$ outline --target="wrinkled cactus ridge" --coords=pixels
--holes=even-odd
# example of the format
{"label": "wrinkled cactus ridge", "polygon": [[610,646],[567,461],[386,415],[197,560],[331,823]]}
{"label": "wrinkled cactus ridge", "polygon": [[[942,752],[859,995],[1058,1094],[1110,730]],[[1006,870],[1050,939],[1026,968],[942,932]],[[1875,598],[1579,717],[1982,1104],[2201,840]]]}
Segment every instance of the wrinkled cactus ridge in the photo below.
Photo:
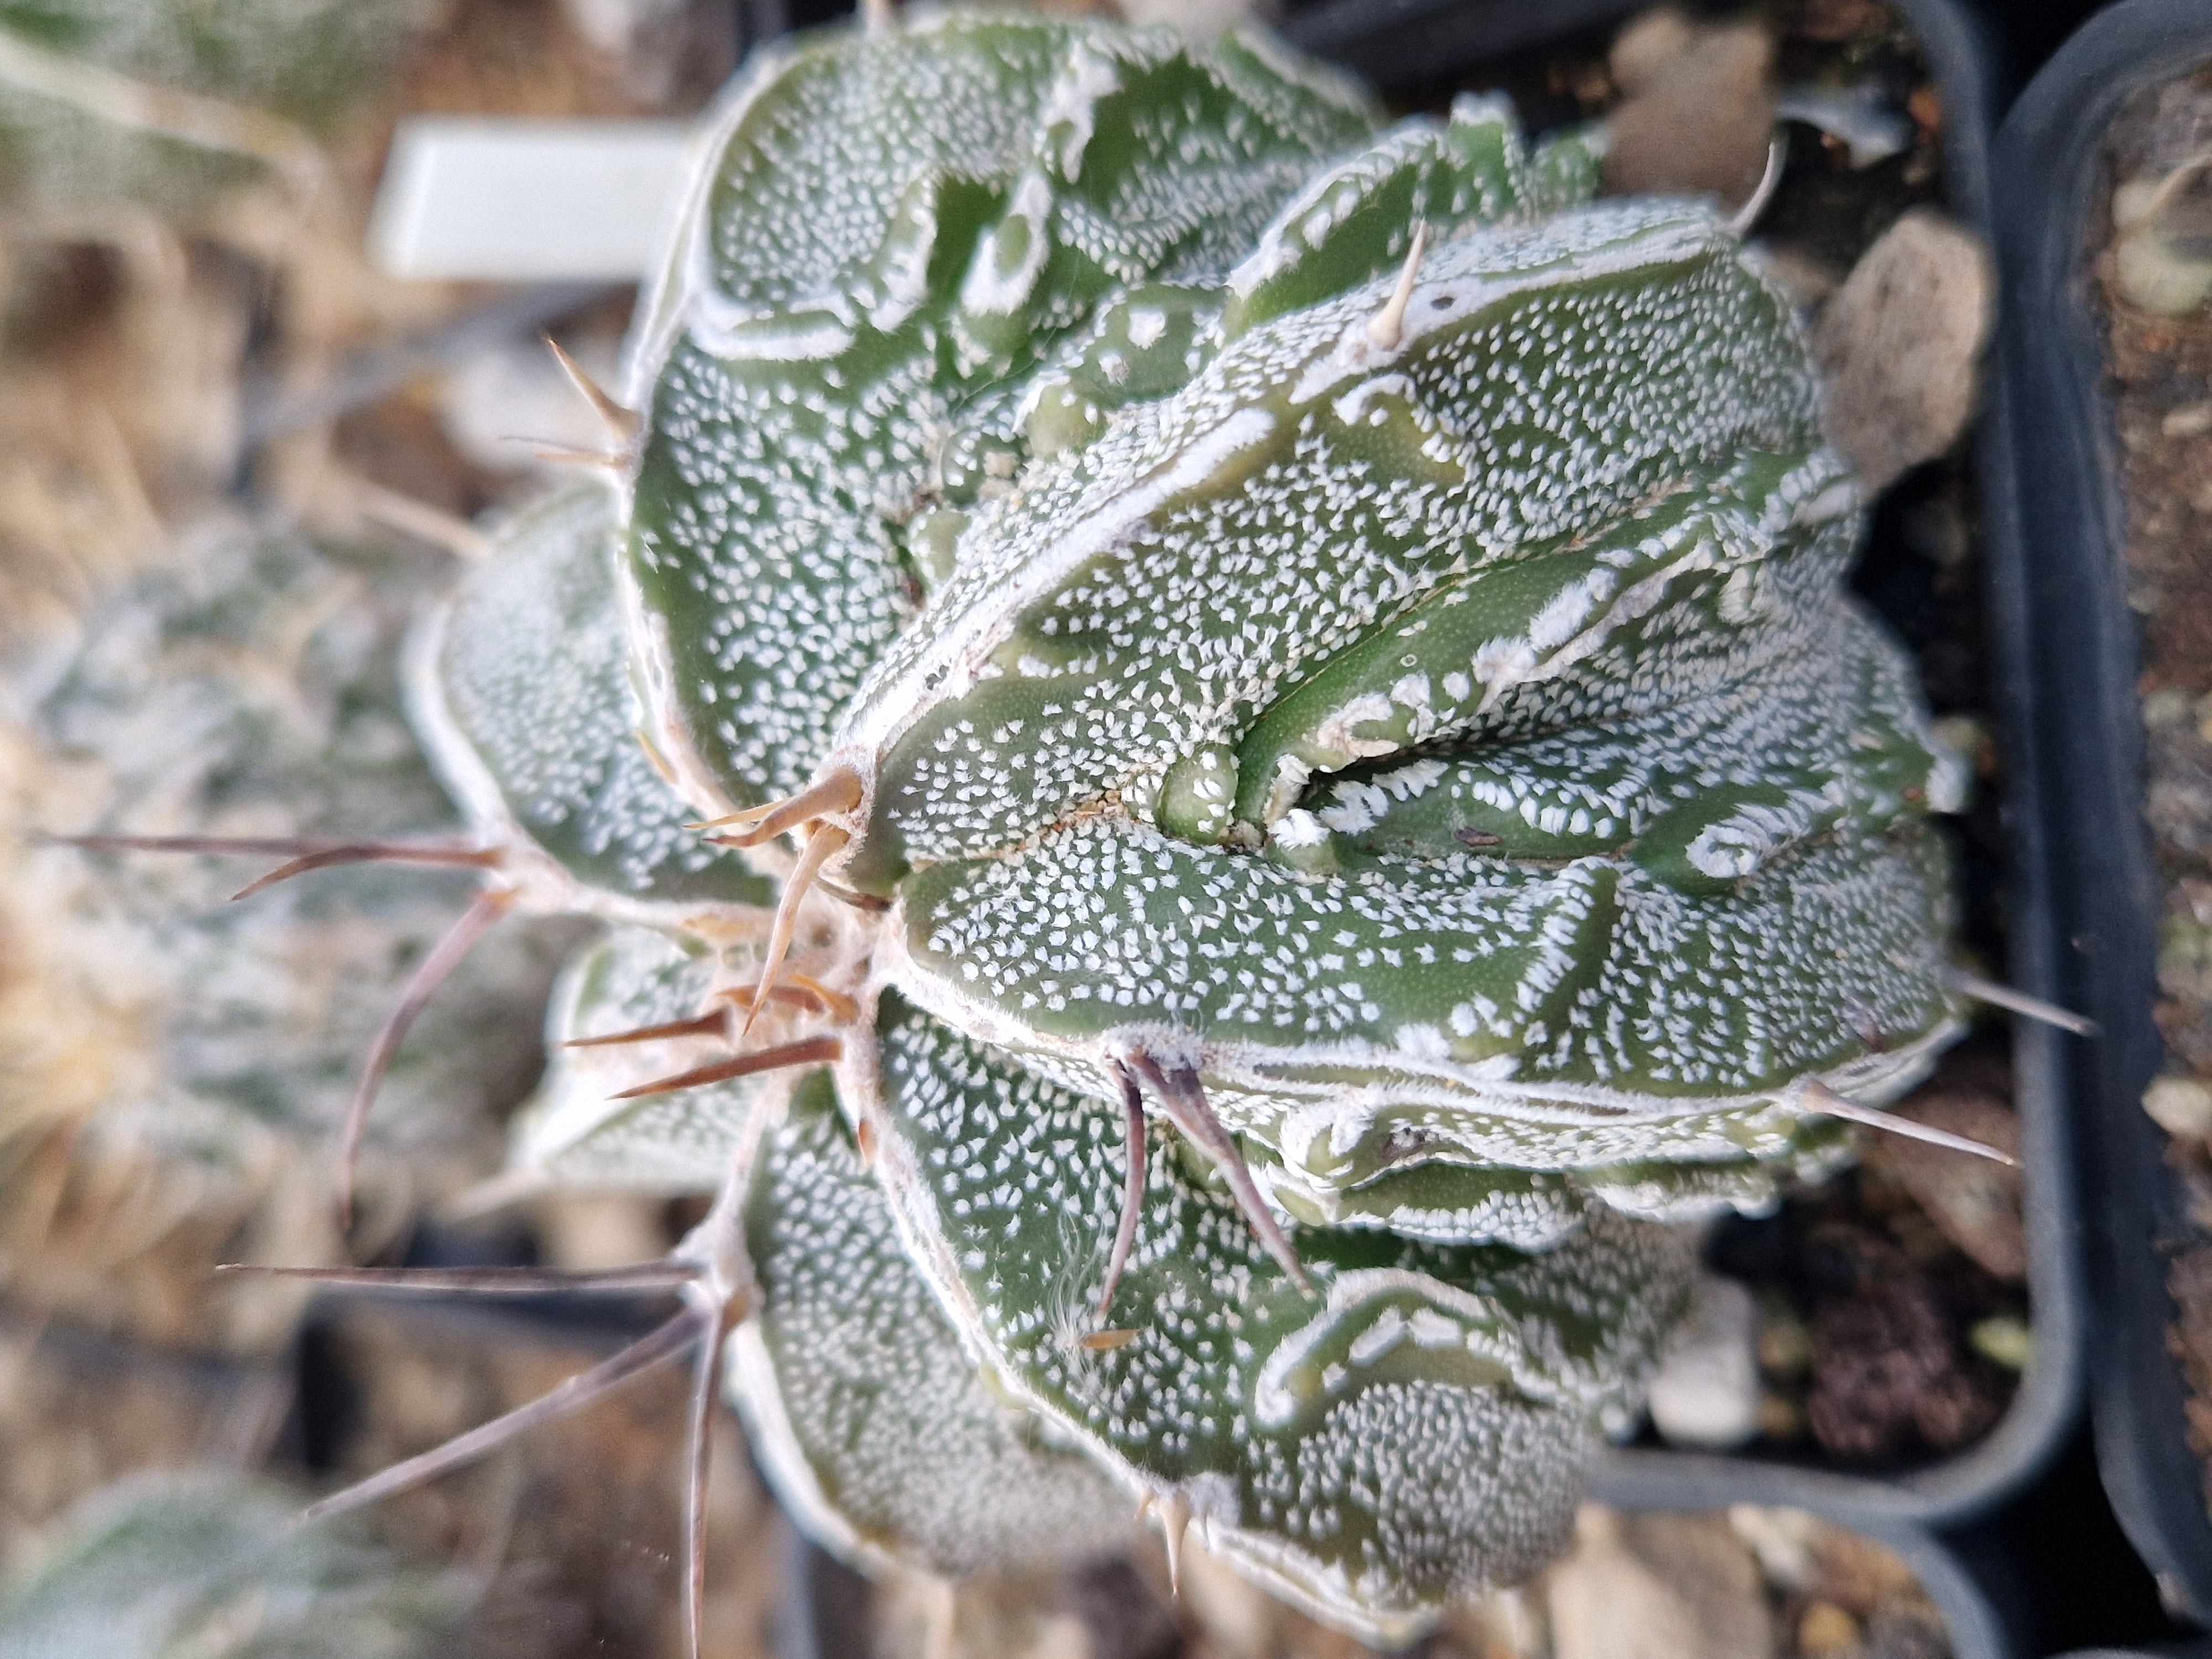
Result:
{"label": "wrinkled cactus ridge", "polygon": [[1621,1420],[1687,1296],[1692,1247],[1681,1231],[1599,1216],[1573,1239],[1547,1253],[1426,1243],[1369,1231],[1300,1230],[1299,1251],[1320,1294],[1309,1297],[1261,1250],[1237,1211],[1172,1145],[1155,1146],[1146,1206],[1115,1308],[1131,1310],[1126,1343],[1086,1346],[1116,1212],[1122,1158],[1114,1124],[1082,1097],[1033,1079],[890,994],[883,1001],[883,1084],[895,1201],[922,1240],[919,1259],[951,1278],[955,1319],[1000,1371],[1139,1493],[1184,1502],[1212,1548],[1294,1601],[1387,1638],[1409,1635],[1440,1599],[1520,1581],[1563,1542],[1601,1419]]}
{"label": "wrinkled cactus ridge", "polygon": [[594,483],[572,488],[533,505],[494,538],[494,556],[474,572],[416,642],[415,721],[448,786],[483,834],[512,843],[526,837],[582,890],[563,897],[569,905],[626,917],[680,920],[686,904],[772,902],[772,890],[736,858],[704,843],[684,826],[691,815],[664,781],[640,736],[644,717],[633,687],[614,567],[620,539],[619,501],[613,489]]}
{"label": "wrinkled cactus ridge", "polygon": [[891,1560],[955,1576],[1108,1553],[1127,1543],[1134,1528],[1107,1474],[984,1382],[902,1244],[884,1193],[861,1166],[834,1095],[819,1074],[795,1096],[788,1118],[766,1139],[754,1174],[746,1237],[761,1285],[760,1312],[737,1335],[732,1389],[760,1457],[804,1525],[865,1560]]}
{"label": "wrinkled cactus ridge", "polygon": [[787,1086],[781,1079],[761,1076],[628,1100],[615,1097],[632,1087],[683,1070],[727,1048],[719,1031],[603,1047],[571,1047],[633,1030],[687,1023],[711,1002],[720,960],[703,940],[676,932],[618,926],[572,961],[552,991],[545,1029],[549,1052],[546,1075],[510,1133],[510,1165],[536,1185],[563,1184],[602,1190],[632,1189],[680,1194],[714,1189],[741,1151],[748,1122],[765,1095]]}
{"label": "wrinkled cactus ridge", "polygon": [[699,762],[685,780],[732,808],[778,797],[805,782],[862,678],[914,614],[908,524],[927,489],[931,448],[959,406],[1027,368],[1111,294],[1137,282],[1213,278],[1223,273],[1318,160],[1370,130],[1365,101],[1326,71],[1298,67],[1237,35],[1200,51],[1174,33],[1006,15],[943,15],[886,36],[825,35],[767,55],[735,97],[711,146],[696,216],[642,343],[653,383],[631,517],[631,553],[667,718]]}

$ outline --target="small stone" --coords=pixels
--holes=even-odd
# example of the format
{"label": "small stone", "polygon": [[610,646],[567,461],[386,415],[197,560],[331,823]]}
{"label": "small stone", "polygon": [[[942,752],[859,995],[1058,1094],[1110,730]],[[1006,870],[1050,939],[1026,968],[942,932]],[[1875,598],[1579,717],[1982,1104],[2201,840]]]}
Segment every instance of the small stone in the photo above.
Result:
{"label": "small stone", "polygon": [[1648,1401],[1655,1427],[1671,1443],[1717,1450],[1741,1445],[1759,1432],[1761,1395],[1758,1359],[1758,1310],[1750,1291],[1738,1282],[1710,1275],[1701,1280],[1682,1331],[1662,1363]]}
{"label": "small stone", "polygon": [[1725,1516],[1705,1513],[1641,1512],[1621,1518],[1622,1538],[1632,1554],[1698,1609],[1706,1642],[1700,1654],[1718,1655],[1771,1654],[1778,1645],[1778,1633],[1756,1553],[1738,1536]]}
{"label": "small stone", "polygon": [[2212,401],[2203,401],[2177,408],[2165,416],[2160,423],[2162,435],[2172,438],[2197,435],[2212,431]]}
{"label": "small stone", "polygon": [[1982,1355],[2014,1372],[2024,1372],[2033,1354],[2033,1330],[2027,1322],[2012,1315],[1995,1315],[1978,1322],[1969,1329],[1969,1345]]}
{"label": "small stone", "polygon": [[2200,1005],[2212,1002],[2212,922],[2207,921],[2190,884],[2185,881],[2169,892],[2160,929],[2158,973],[2159,986],[2166,997]]}
{"label": "small stone", "polygon": [[1925,1604],[1880,1610],[1868,1620],[1862,1652],[1865,1659],[1951,1659],[1954,1650],[1941,1616]]}
{"label": "small stone", "polygon": [[[1898,1180],[1943,1236],[1995,1277],[2011,1284],[2025,1280],[2027,1261],[2019,1169],[1982,1157],[1893,1137],[1876,1138],[1868,1149],[1866,1162]],[[2018,1119],[1999,1096],[1984,1091],[1927,1088],[1910,1097],[1899,1109],[1901,1115],[2016,1158],[2019,1148]]]}
{"label": "small stone", "polygon": [[1810,1334],[1802,1318],[1781,1294],[1771,1292],[1761,1306],[1759,1323],[1758,1360],[1761,1371],[1770,1377],[1788,1381],[1802,1377],[1812,1364],[1813,1352]]}
{"label": "small stone", "polygon": [[2176,687],[2158,687],[2142,698],[2142,715],[2146,726],[2154,730],[2179,726],[2189,722],[2193,717],[2197,699],[2186,690]]}
{"label": "small stone", "polygon": [[1663,26],[1648,14],[1642,25],[1653,35],[1627,65],[1636,87],[1607,118],[1608,142],[1601,169],[1605,191],[1614,195],[1665,194],[1716,197],[1732,208],[1750,198],[1763,174],[1775,119],[1777,93],[1771,79],[1775,43],[1761,25],[1745,23],[1696,30],[1687,47],[1669,57],[1662,51]]}
{"label": "small stone", "polygon": [[[2176,883],[2173,892],[2198,923],[2212,927],[2212,882],[2194,877],[2184,877]],[[2207,719],[2212,719],[2212,708],[2207,708]],[[2207,697],[2206,704],[2212,704],[2212,697]]]}
{"label": "small stone", "polygon": [[1650,84],[1662,72],[1688,52],[1697,41],[1698,30],[1683,11],[1674,5],[1663,5],[1638,15],[1622,27],[1608,54],[1607,67],[1613,82],[1623,94],[1632,94]]}
{"label": "small stone", "polygon": [[1924,1593],[1911,1568],[1895,1553],[1864,1536],[1810,1516],[1808,1542],[1813,1568],[1807,1587],[1812,1598],[1828,1601],[1844,1608],[1870,1626],[1887,1608],[1924,1601]]}
{"label": "small stone", "polygon": [[1807,1431],[1807,1421],[1802,1407],[1787,1396],[1771,1389],[1761,1391],[1759,1407],[1759,1434],[1760,1437],[1778,1443],[1785,1443],[1802,1438]]}
{"label": "small stone", "polygon": [[1814,1547],[1819,1539],[1822,1523],[1804,1510],[1740,1504],[1729,1506],[1726,1517],[1733,1532],[1753,1553],[1769,1585],[1787,1594],[1802,1593],[1811,1582],[1814,1570]]}
{"label": "small stone", "polygon": [[1990,778],[1997,775],[1999,755],[1995,738],[1988,721],[1972,714],[1952,714],[1937,718],[1929,723],[1939,742],[1966,762],[1978,778]]}
{"label": "small stone", "polygon": [[1793,307],[1802,313],[1814,313],[1838,289],[1846,274],[1824,261],[1799,249],[1759,246],[1751,251],[1764,272],[1781,288]]}
{"label": "small stone", "polygon": [[1546,1587],[1555,1659],[1772,1659],[1777,1644],[1754,1559],[1717,1516],[1639,1516],[1627,1520],[1601,1506],[1588,1505],[1578,1518],[1577,1548],[1549,1572]]}
{"label": "small stone", "polygon": [[2212,1139],[2212,1085],[2193,1078],[2162,1076],[2153,1080],[2142,1097],[2144,1109],[2163,1130],[2179,1139]]}
{"label": "small stone", "polygon": [[1814,1601],[1807,1607],[1798,1626],[1797,1645],[1802,1659],[1836,1659],[1857,1652],[1861,1632],[1859,1623],[1845,1610],[1826,1601]]}
{"label": "small stone", "polygon": [[1917,87],[1907,96],[1907,114],[1923,132],[1932,137],[1940,136],[1943,129],[1943,108],[1941,94],[1931,82]]}
{"label": "small stone", "polygon": [[1978,363],[1994,316],[1994,279],[1987,252],[1978,239],[1930,209],[1907,211],[1867,251],[1819,319],[1814,335],[1814,354],[1830,388],[1826,422],[1828,437],[1856,465],[1869,491],[1879,491],[1911,466],[1945,453],[1961,434],[1976,403]]}
{"label": "small stone", "polygon": [[2113,191],[2112,211],[2116,236],[2112,248],[2110,268],[2112,286],[2126,301],[2140,309],[2161,316],[2182,316],[2212,302],[2212,260],[2203,251],[2203,228],[2212,221],[2212,164],[2199,159],[2166,173],[2125,180]]}

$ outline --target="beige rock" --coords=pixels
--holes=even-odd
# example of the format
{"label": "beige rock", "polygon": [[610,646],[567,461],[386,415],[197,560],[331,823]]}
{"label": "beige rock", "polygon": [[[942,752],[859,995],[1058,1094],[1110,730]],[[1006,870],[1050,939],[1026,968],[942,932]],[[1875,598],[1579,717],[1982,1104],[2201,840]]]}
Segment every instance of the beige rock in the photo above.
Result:
{"label": "beige rock", "polygon": [[1630,50],[1624,82],[1620,46],[1616,46],[1615,79],[1634,88],[1608,118],[1609,140],[1601,176],[1608,194],[1711,195],[1734,207],[1751,198],[1764,172],[1775,121],[1774,42],[1763,26],[1751,22],[1696,30],[1680,51],[1668,51],[1674,28],[1690,26],[1650,13],[1621,38]]}
{"label": "beige rock", "polygon": [[2164,1075],[2153,1080],[2142,1099],[2145,1111],[2168,1133],[2180,1139],[2212,1139],[2212,1085],[2193,1078]]}
{"label": "beige rock", "polygon": [[[2027,1264],[2020,1168],[1981,1157],[1894,1137],[1883,1137],[1868,1146],[1865,1162],[1894,1177],[1907,1190],[1943,1235],[1990,1273],[2011,1284],[2024,1281]],[[2019,1120],[1999,1096],[1980,1091],[1929,1087],[1913,1094],[1899,1109],[1901,1115],[1923,1125],[1979,1143],[2013,1158],[2019,1153]]]}
{"label": "beige rock", "polygon": [[1753,1554],[1767,1583],[1788,1593],[1800,1593],[1811,1583],[1816,1569],[1814,1553],[1822,1523],[1805,1510],[1739,1504],[1729,1507],[1725,1516],[1733,1533]]}
{"label": "beige rock", "polygon": [[1750,1291],[1741,1283],[1708,1273],[1698,1284],[1690,1316],[1662,1360],[1649,1393],[1649,1407],[1655,1427],[1669,1443],[1717,1450],[1740,1446],[1759,1432],[1760,1384],[1758,1359],[1759,1311]]}
{"label": "beige rock", "polygon": [[2160,428],[2162,435],[2176,438],[2199,435],[2212,431],[2212,399],[2191,404],[2174,410],[2162,418]]}
{"label": "beige rock", "polygon": [[1814,1518],[1808,1539],[1813,1569],[1807,1588],[1816,1599],[1829,1601],[1863,1620],[1888,1607],[1924,1606],[1928,1598],[1910,1567],[1895,1553],[1862,1535]]}
{"label": "beige rock", "polygon": [[1969,1345],[1982,1356],[2015,1372],[2024,1372],[2033,1358],[2033,1334],[2031,1325],[2014,1316],[1999,1314],[1976,1322],[1968,1331]]}
{"label": "beige rock", "polygon": [[1994,312],[1994,277],[1987,252],[1979,240],[1931,209],[1909,210],[1866,253],[1820,315],[1814,332],[1814,353],[1827,382],[1826,435],[1856,465],[1869,492],[1878,491],[1914,465],[1944,453],[1963,431],[1977,401],[1978,360],[1989,337]]}
{"label": "beige rock", "polygon": [[1802,312],[1815,311],[1839,289],[1845,274],[1801,249],[1760,246],[1753,252],[1765,274],[1782,289],[1792,305]]}
{"label": "beige rock", "polygon": [[1681,9],[1672,5],[1662,5],[1638,15],[1623,27],[1608,55],[1607,69],[1616,87],[1625,94],[1632,94],[1651,84],[1661,73],[1691,50],[1698,39],[1698,30]]}
{"label": "beige rock", "polygon": [[1848,1612],[1831,1602],[1815,1600],[1808,1606],[1798,1624],[1797,1649],[1803,1659],[1841,1659],[1858,1652],[1860,1625]]}
{"label": "beige rock", "polygon": [[2212,227],[2212,150],[2195,155],[2164,175],[2126,180],[2113,191],[2112,210],[2116,236],[2111,253],[2113,285],[2130,304],[2159,315],[2181,316],[2212,302],[2212,262],[2202,249],[2206,231]]}
{"label": "beige rock", "polygon": [[1668,1515],[1622,1516],[1591,1504],[1578,1517],[1577,1548],[1548,1575],[1547,1594],[1555,1659],[1773,1659],[1777,1639],[1753,1556],[1718,1516]]}

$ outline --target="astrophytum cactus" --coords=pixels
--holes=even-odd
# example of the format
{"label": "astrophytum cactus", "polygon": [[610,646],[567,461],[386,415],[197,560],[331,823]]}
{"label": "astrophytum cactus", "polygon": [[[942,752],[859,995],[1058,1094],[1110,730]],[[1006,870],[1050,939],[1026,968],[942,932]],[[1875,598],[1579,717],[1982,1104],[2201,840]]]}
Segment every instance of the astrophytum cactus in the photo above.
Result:
{"label": "astrophytum cactus", "polygon": [[[1927,730],[1905,659],[1841,591],[1863,501],[1819,427],[1820,392],[1790,310],[1723,218],[1696,202],[1594,199],[1600,131],[1528,145],[1495,100],[1381,131],[1360,94],[1253,35],[1195,48],[1172,33],[994,13],[890,19],[780,46],[753,68],[712,128],[684,225],[634,343],[633,415],[604,395],[612,475],[515,518],[414,651],[416,726],[477,832],[465,846],[332,850],[480,865],[484,896],[410,996],[506,908],[583,912],[608,924],[556,994],[546,1082],[518,1126],[505,1190],[568,1183],[720,1194],[671,1258],[580,1285],[679,1291],[684,1308],[634,1349],[505,1425],[526,1424],[689,1346],[702,1421],[723,1364],[772,1477],[811,1531],[857,1559],[959,1571],[1112,1546],[1139,1510],[1348,1631],[1401,1640],[1453,1596],[1521,1578],[1557,1547],[1602,1435],[1627,1425],[1687,1294],[1695,1220],[1830,1170],[1960,1027],[1939,813],[1961,781]],[[331,1502],[343,1507],[434,1472],[496,1437],[496,1425]]]}
{"label": "astrophytum cactus", "polygon": [[104,1489],[77,1507],[35,1569],[0,1589],[0,1659],[35,1659],[65,1652],[111,1659],[158,1659],[183,1653],[219,1659],[424,1659],[451,1651],[473,1589],[459,1574],[436,1577],[387,1550],[331,1529],[302,1530],[292,1525],[294,1494],[283,1488],[231,1475],[144,1474]]}

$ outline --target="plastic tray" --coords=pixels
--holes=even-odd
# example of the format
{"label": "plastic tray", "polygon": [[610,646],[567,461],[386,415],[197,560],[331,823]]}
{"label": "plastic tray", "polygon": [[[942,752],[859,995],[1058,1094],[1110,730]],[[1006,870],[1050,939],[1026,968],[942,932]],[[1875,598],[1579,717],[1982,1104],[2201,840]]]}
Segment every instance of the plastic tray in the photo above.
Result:
{"label": "plastic tray", "polygon": [[2111,418],[2100,392],[2103,340],[2083,277],[2085,217],[2094,204],[2103,140],[2111,118],[2134,92],[2212,58],[2212,9],[2201,0],[2125,0],[2088,22],[2039,74],[2007,119],[1995,153],[2000,255],[2008,285],[2003,313],[2001,421],[2016,466],[2016,488],[1991,495],[1990,528],[2026,591],[2041,672],[2034,692],[2047,769],[2046,803],[2069,936],[2061,996],[2098,1018],[2103,1035],[2075,1056],[2086,1189],[2099,1224],[2087,1242],[2095,1288],[2093,1405],[2100,1468],[2117,1516],[2176,1611],[2212,1624],[2212,1522],[2184,1433],[2182,1381],[2165,1345],[2172,1312],[2159,1246],[2185,1214],[2179,1183],[2162,1163],[2162,1138],[2138,1103],[2164,1052],[2152,1018],[2157,921],[2162,896],[2141,810],[2143,744],[2136,687],[2136,641],[2120,568],[2122,514]]}

